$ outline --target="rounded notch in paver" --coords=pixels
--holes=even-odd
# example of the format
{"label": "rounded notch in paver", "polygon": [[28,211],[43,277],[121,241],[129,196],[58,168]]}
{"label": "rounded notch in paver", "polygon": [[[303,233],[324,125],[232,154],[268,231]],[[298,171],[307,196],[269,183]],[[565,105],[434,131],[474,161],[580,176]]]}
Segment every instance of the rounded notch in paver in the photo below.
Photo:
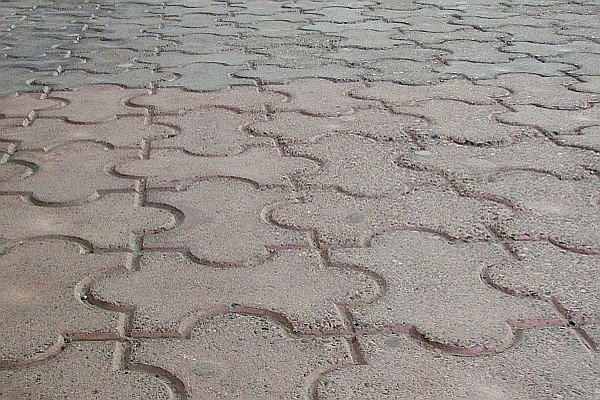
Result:
{"label": "rounded notch in paver", "polygon": [[115,171],[121,176],[145,177],[149,188],[166,187],[176,185],[185,185],[198,180],[216,177],[228,177],[244,179],[251,181],[262,187],[289,186],[289,178],[303,174],[312,173],[319,169],[319,164],[310,158],[299,156],[281,156],[275,147],[254,147],[235,155],[222,157],[206,157],[189,154],[183,150],[175,149],[158,149],[151,152],[149,159],[133,160],[116,165]]}
{"label": "rounded notch in paver", "polygon": [[148,123],[145,117],[137,117],[123,117],[100,123],[88,124],[69,123],[61,119],[37,119],[27,126],[8,128],[0,133],[0,137],[14,141],[19,144],[19,148],[25,150],[44,150],[48,151],[57,146],[76,141],[90,141],[118,147],[140,147],[144,142],[172,137],[178,135],[178,128],[160,123]]}
{"label": "rounded notch in paver", "polygon": [[[142,256],[139,262],[140,270],[112,276],[101,280],[91,289],[94,300],[112,304],[124,304],[135,307],[133,331],[149,332],[174,330],[189,318],[190,313],[204,314],[208,310],[245,307],[277,314],[297,332],[310,333],[329,333],[343,331],[343,322],[337,312],[336,304],[358,304],[371,301],[378,296],[381,290],[377,281],[357,268],[336,268],[325,265],[315,250],[302,249],[298,250],[281,250],[274,253],[267,259],[243,268],[224,268],[199,264],[180,253],[148,253]],[[162,281],[166,273],[170,278],[158,285],[152,284]]]}
{"label": "rounded notch in paver", "polygon": [[279,188],[268,189],[259,187],[251,181],[229,178],[214,178],[193,183],[179,190],[161,191],[151,191],[148,195],[149,201],[175,206],[184,216],[183,223],[176,229],[149,236],[145,239],[145,248],[177,250],[186,249],[201,262],[211,264],[239,265],[259,259],[268,258],[272,250],[288,247],[308,247],[308,239],[304,233],[287,230],[268,223],[265,216],[266,210],[276,204],[283,204],[295,201],[292,192]]}
{"label": "rounded notch in paver", "polygon": [[528,297],[549,301],[558,300],[563,307],[578,320],[592,320],[600,318],[600,289],[594,277],[600,273],[600,256],[596,254],[582,254],[571,252],[545,241],[531,242],[518,242],[510,244],[511,251],[518,256],[518,260],[507,261],[487,268],[485,274],[492,284],[497,286],[506,292],[519,296]]}
{"label": "rounded notch in paver", "polygon": [[395,84],[387,82],[377,82],[369,84],[366,88],[357,89],[350,94],[354,97],[369,100],[379,101],[390,106],[397,107],[425,100],[456,100],[471,104],[493,104],[496,98],[507,96],[510,93],[505,89],[498,87],[490,87],[473,84],[470,80],[462,79],[451,79],[432,85],[407,85]]}
{"label": "rounded notch in paver", "polygon": [[178,113],[204,108],[223,108],[233,110],[239,112],[260,112],[265,111],[266,106],[271,107],[286,100],[286,96],[279,93],[263,91],[255,87],[247,86],[241,86],[214,92],[192,92],[183,90],[179,88],[173,88],[157,89],[155,94],[146,94],[131,98],[129,103],[133,105],[149,108],[155,114]]}
{"label": "rounded notch in paver", "polygon": [[280,112],[270,115],[268,119],[258,120],[247,125],[247,129],[253,134],[273,138],[284,144],[308,144],[318,142],[322,137],[332,133],[349,134],[359,135],[386,142],[408,142],[412,141],[411,132],[426,127],[429,123],[424,119],[408,114],[395,113],[379,108],[370,108],[356,111],[351,114],[332,117],[320,117],[308,115],[298,112]]}
{"label": "rounded notch in paver", "polygon": [[128,248],[130,234],[147,234],[164,231],[175,227],[178,223],[178,213],[166,206],[155,204],[139,205],[134,193],[108,193],[91,202],[64,207],[57,207],[37,205],[20,196],[0,196],[0,230],[6,240],[20,240],[33,237],[46,236],[65,236],[78,238],[91,242],[94,247],[107,248]]}
{"label": "rounded notch in paver", "polygon": [[133,348],[132,358],[137,362],[148,363],[170,371],[181,379],[187,390],[190,399],[268,398],[273,399],[308,398],[311,380],[321,372],[334,366],[349,363],[343,342],[336,337],[326,338],[296,336],[283,326],[270,319],[253,315],[225,314],[197,320],[189,339],[171,340],[154,340],[141,342]]}
{"label": "rounded notch in paver", "polygon": [[78,290],[84,287],[81,283],[101,276],[103,272],[116,268],[125,262],[125,254],[94,254],[92,249],[77,242],[58,238],[52,239],[48,238],[23,241],[12,246],[0,256],[0,291],[3,300],[0,304],[5,328],[0,331],[3,345],[0,366],[14,366],[21,365],[53,356],[59,350],[64,339],[75,333],[79,337],[116,337],[117,316],[89,306],[82,302],[81,297],[86,294]]}
{"label": "rounded notch in paver", "polygon": [[164,384],[170,374],[166,372],[159,374],[159,368],[145,365],[129,364],[117,370],[113,369],[114,342],[98,341],[100,342],[74,342],[64,345],[64,349],[56,356],[44,362],[26,366],[13,370],[0,370],[0,381],[2,385],[1,398],[12,399],[28,397],[33,398],[58,398],[67,399],[98,398],[114,400],[123,399],[149,399],[182,398],[169,386],[176,386],[176,382]]}
{"label": "rounded notch in paver", "polygon": [[358,198],[331,190],[314,190],[306,194],[304,201],[300,203],[283,204],[273,208],[269,219],[283,228],[311,232],[319,245],[325,248],[335,246],[360,246],[373,232],[390,227],[403,227],[428,228],[460,239],[489,239],[492,235],[488,228],[498,220],[503,220],[512,217],[512,210],[507,206],[480,198],[461,196],[448,187],[428,186],[415,187],[409,194],[383,198]]}
{"label": "rounded notch in paver", "polygon": [[268,146],[274,145],[270,139],[255,137],[243,131],[243,127],[257,118],[258,114],[239,113],[227,109],[215,108],[191,110],[179,116],[158,116],[153,118],[153,122],[168,124],[177,127],[179,134],[174,137],[168,138],[155,142],[153,148],[179,148],[196,155],[217,156],[222,156],[238,154],[248,148],[261,145]]}
{"label": "rounded notch in paver", "polygon": [[7,118],[26,118],[30,116],[32,112],[39,113],[43,111],[45,112],[51,110],[57,112],[56,110],[66,107],[66,103],[61,99],[41,98],[41,93],[24,93],[14,96],[0,98],[0,116]]}
{"label": "rounded notch in paver", "polygon": [[332,262],[356,264],[380,275],[386,282],[386,294],[372,303],[355,308],[351,311],[360,326],[375,327],[401,325],[414,325],[420,334],[428,340],[445,345],[470,347],[497,345],[512,335],[508,320],[524,320],[557,317],[550,306],[513,297],[485,285],[480,278],[482,268],[507,260],[509,256],[500,245],[494,242],[475,242],[449,241],[447,237],[426,231],[403,230],[382,232],[372,237],[367,248],[343,249],[330,249],[329,255]]}
{"label": "rounded notch in paver", "polygon": [[81,123],[95,123],[118,118],[123,116],[140,115],[144,115],[144,110],[140,108],[127,107],[126,102],[131,98],[146,93],[144,89],[125,89],[117,85],[103,84],[93,85],[84,86],[72,91],[61,91],[53,92],[51,99],[55,99],[66,102],[66,106],[60,109],[43,110],[39,114],[44,117],[50,117],[63,118],[67,121]]}
{"label": "rounded notch in paver", "polygon": [[318,398],[325,400],[359,398],[369,400],[386,398],[405,399],[427,399],[438,400],[451,398],[488,399],[535,399],[550,396],[558,396],[571,399],[579,398],[592,399],[600,396],[598,384],[599,359],[585,351],[574,336],[566,329],[542,329],[525,331],[522,340],[513,347],[501,353],[484,357],[457,357],[442,355],[419,346],[405,336],[391,335],[360,336],[359,341],[368,365],[344,366],[323,376],[317,384]]}
{"label": "rounded notch in paver", "polygon": [[[108,192],[119,192],[128,191],[133,192],[135,186],[132,181],[121,179],[110,172],[115,164],[127,158],[133,158],[137,156],[137,150],[121,150],[95,142],[83,141],[85,142],[72,142],[54,147],[47,152],[31,151],[20,151],[13,162],[25,162],[35,165],[34,173],[26,178],[6,183],[0,183],[0,194],[5,193],[28,195],[38,203],[55,204],[73,204],[93,200]],[[78,182],[77,186],[72,184]]]}
{"label": "rounded notch in paver", "polygon": [[410,170],[396,164],[397,158],[410,149],[410,143],[403,144],[391,142],[379,142],[370,138],[354,135],[333,134],[321,137],[315,144],[286,146],[286,153],[301,156],[308,156],[323,162],[321,169],[313,173],[300,175],[294,178],[298,187],[302,189],[319,189],[334,188],[344,193],[359,197],[385,197],[408,193],[415,182],[421,183],[428,180],[428,173]]}
{"label": "rounded notch in paver", "polygon": [[348,93],[360,88],[361,84],[357,83],[335,82],[324,79],[299,79],[283,85],[268,85],[264,88],[268,91],[273,91],[283,93],[290,97],[287,103],[274,105],[274,111],[294,111],[316,116],[335,116],[349,114],[356,110],[369,108],[375,105],[375,103],[359,100],[348,96]]}
{"label": "rounded notch in paver", "polygon": [[514,219],[498,220],[494,227],[499,235],[523,240],[547,239],[566,248],[585,252],[600,253],[600,217],[598,199],[598,184],[596,179],[574,180],[563,180],[551,175],[530,171],[513,171],[497,175],[494,179],[478,184],[476,190],[506,199],[516,206]]}
{"label": "rounded notch in paver", "polygon": [[593,152],[575,148],[559,147],[546,137],[540,138],[525,138],[508,146],[486,147],[481,147],[460,145],[452,142],[438,144],[404,154],[400,157],[399,164],[419,170],[437,171],[442,173],[458,186],[469,188],[477,187],[477,182],[483,182],[502,172],[520,170],[543,171],[563,179],[579,179],[594,178],[594,171],[600,169],[600,157]]}

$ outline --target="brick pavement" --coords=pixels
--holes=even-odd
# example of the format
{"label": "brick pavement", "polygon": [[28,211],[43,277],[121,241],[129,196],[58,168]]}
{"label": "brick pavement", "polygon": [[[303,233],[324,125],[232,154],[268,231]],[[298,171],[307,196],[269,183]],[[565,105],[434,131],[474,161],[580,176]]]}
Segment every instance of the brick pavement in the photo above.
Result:
{"label": "brick pavement", "polygon": [[567,0],[456,1],[452,0],[385,1],[103,1],[0,1],[0,399],[7,399],[459,399],[600,399],[600,184],[600,47],[598,2]]}

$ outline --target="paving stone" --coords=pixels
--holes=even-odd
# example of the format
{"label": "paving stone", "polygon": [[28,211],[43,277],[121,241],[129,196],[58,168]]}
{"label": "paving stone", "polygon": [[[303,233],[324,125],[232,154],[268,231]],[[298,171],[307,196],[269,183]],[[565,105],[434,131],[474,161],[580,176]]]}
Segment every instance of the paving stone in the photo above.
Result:
{"label": "paving stone", "polygon": [[337,116],[351,113],[356,110],[368,108],[375,104],[352,98],[347,94],[361,87],[359,83],[333,82],[323,79],[304,79],[291,82],[284,85],[272,85],[264,87],[268,91],[283,93],[289,96],[289,100],[285,104],[279,105],[275,105],[274,111],[295,111],[310,115],[321,116]]}
{"label": "paving stone", "polygon": [[[406,143],[413,141],[409,133],[414,130],[427,125],[426,121],[411,115],[394,113],[375,108],[356,111],[350,114],[333,117],[317,117],[295,112],[276,113],[268,119],[256,121],[248,125],[247,129],[255,135],[272,137],[285,144],[308,144],[317,142],[324,136],[334,133],[353,134],[371,138],[380,141]],[[292,129],[296,126],[301,126],[303,129]]]}
{"label": "paving stone", "polygon": [[139,63],[139,59],[140,57],[137,51],[126,49],[110,49],[103,49],[98,51],[82,53],[76,53],[78,58],[83,58],[85,62],[73,66],[72,69],[80,69],[92,73],[118,74],[122,72],[126,72],[129,68],[142,67]]}
{"label": "paving stone", "polygon": [[145,122],[145,117],[128,116],[93,124],[70,123],[59,119],[36,119],[31,125],[8,128],[0,130],[0,137],[17,142],[20,149],[27,150],[43,149],[47,151],[57,146],[74,141],[91,141],[103,143],[114,146],[129,147],[140,147],[143,141],[154,140],[175,136],[178,130],[171,126],[155,123],[149,124]]}
{"label": "paving stone", "polygon": [[186,217],[177,229],[150,236],[144,241],[147,248],[176,249],[186,249],[202,262],[236,265],[268,257],[271,250],[285,247],[307,245],[304,233],[282,229],[267,223],[264,214],[271,205],[294,201],[291,195],[283,189],[260,189],[250,182],[236,179],[213,179],[197,182],[181,189],[167,192],[153,192],[148,195],[152,202],[165,203],[177,208]]}
{"label": "paving stone", "polygon": [[509,114],[504,107],[497,105],[468,104],[461,101],[449,100],[429,100],[420,102],[407,106],[393,107],[394,111],[420,116],[428,120],[430,125],[416,133],[428,139],[449,139],[461,144],[482,145],[495,145],[512,143],[524,137],[536,135],[535,129],[499,123],[505,114]]}
{"label": "paving stone", "polygon": [[[195,263],[178,253],[153,253],[142,257],[139,272],[130,272],[109,277],[94,286],[93,295],[95,299],[116,304],[131,304],[136,306],[134,329],[149,331],[174,329],[193,312],[216,309],[236,304],[275,312],[292,322],[295,331],[310,332],[341,330],[343,326],[334,303],[355,303],[377,297],[379,289],[377,283],[366,274],[351,269],[323,266],[316,250],[285,250],[273,254],[271,258],[249,268],[215,268]],[[170,278],[169,283],[157,289],[149,283],[159,280],[166,272]]]}
{"label": "paving stone", "polygon": [[232,397],[245,398],[301,398],[307,393],[310,382],[314,375],[334,365],[348,362],[343,343],[337,338],[296,337],[290,334],[288,330],[264,318],[238,315],[225,315],[201,320],[193,330],[189,340],[155,340],[140,343],[134,350],[133,357],[141,363],[154,363],[158,366],[175,374],[183,383],[188,393],[187,398],[195,400],[206,398],[227,399]]}
{"label": "paving stone", "polygon": [[174,182],[180,184],[213,177],[232,177],[249,180],[261,186],[284,186],[289,185],[289,178],[303,174],[314,172],[319,168],[317,163],[308,158],[289,156],[282,157],[277,149],[260,147],[249,149],[237,155],[222,157],[205,157],[192,155],[181,150],[174,150],[166,149],[153,151],[149,159],[141,160],[132,160],[117,166],[115,170],[120,174],[134,177],[143,176],[151,187],[157,187],[172,186]]}
{"label": "paving stone", "polygon": [[243,67],[238,66],[234,67],[210,63],[196,63],[173,69],[170,71],[180,76],[180,78],[173,82],[164,82],[160,87],[179,87],[186,90],[197,91],[215,91],[225,89],[235,85],[252,85],[255,83],[251,80],[232,76],[232,74],[243,71]]}
{"label": "paving stone", "polygon": [[36,88],[26,83],[44,73],[35,72],[30,69],[4,66],[5,67],[0,66],[0,97],[14,96],[18,93],[36,91]]}
{"label": "paving stone", "polygon": [[524,297],[529,296],[537,298],[555,298],[559,300],[562,306],[580,318],[597,318],[600,307],[600,291],[596,281],[590,278],[598,274],[600,266],[600,260],[598,255],[585,255],[566,251],[547,242],[531,242],[529,243],[516,243],[511,245],[511,250],[518,255],[519,261],[506,262],[490,267],[486,274],[494,283],[508,292],[514,292]]}
{"label": "paving stone", "polygon": [[274,104],[280,103],[288,100],[285,95],[271,91],[260,90],[256,87],[244,86],[240,86],[232,89],[213,92],[190,92],[175,88],[173,89],[157,89],[156,94],[144,94],[133,98],[129,100],[129,104],[151,109],[155,113],[159,114],[164,113],[179,113],[183,111],[187,111],[204,108],[218,107],[240,112],[258,112],[265,111],[266,107],[272,108]]}
{"label": "paving stone", "polygon": [[257,115],[239,113],[225,109],[217,108],[208,108],[204,109],[198,109],[186,112],[181,116],[163,116],[153,118],[153,122],[175,125],[180,129],[177,136],[159,141],[155,147],[159,148],[172,147],[180,148],[194,154],[221,156],[237,154],[250,147],[261,145],[272,146],[272,141],[267,138],[254,137],[242,131],[242,127],[256,119]]}
{"label": "paving stone", "polygon": [[510,217],[512,213],[508,208],[499,204],[475,198],[463,197],[446,188],[427,185],[415,188],[408,194],[384,199],[358,198],[333,191],[313,191],[307,194],[303,203],[280,205],[273,210],[271,220],[281,226],[296,230],[309,230],[314,233],[320,245],[324,247],[335,246],[355,246],[361,243],[376,230],[405,226],[432,229],[454,237],[470,239],[475,238],[482,239],[491,237],[486,227],[494,221]]}
{"label": "paving stone", "polygon": [[358,396],[362,399],[400,398],[405,399],[419,399],[424,397],[437,400],[449,398],[484,398],[491,399],[560,397],[572,399],[579,398],[592,399],[600,395],[596,385],[599,365],[597,358],[584,350],[576,338],[567,330],[544,330],[528,330],[521,341],[512,348],[489,357],[456,357],[442,355],[424,348],[407,337],[393,334],[361,337],[358,342],[364,350],[367,364],[338,369],[325,375],[319,383],[317,390],[319,398],[324,400],[345,399]]}
{"label": "paving stone", "polygon": [[325,64],[327,65],[316,66],[298,69],[278,66],[276,65],[260,65],[253,69],[240,71],[235,73],[236,77],[255,80],[262,84],[268,85],[284,83],[295,80],[302,80],[314,78],[329,79],[341,82],[349,82],[359,80],[361,76],[367,73],[368,69],[352,67],[341,64]]}
{"label": "paving stone", "polygon": [[134,201],[134,195],[126,193],[113,193],[107,194],[92,202],[74,206],[64,207],[47,207],[28,202],[18,196],[0,196],[0,226],[5,239],[16,240],[40,236],[47,236],[58,237],[62,236],[79,238],[91,242],[94,246],[116,248],[128,247],[131,233],[148,233],[173,228],[176,222],[172,212],[153,206],[137,206]]}
{"label": "paving stone", "polygon": [[[516,171],[500,175],[486,184],[479,185],[481,191],[506,199],[516,205],[517,209],[514,219],[498,221],[498,228],[501,234],[514,238],[549,239],[566,247],[576,249],[587,249],[591,251],[600,252],[600,239],[597,227],[600,222],[596,197],[598,185],[595,179],[572,181],[559,179],[553,176],[541,173],[522,171]],[[522,186],[521,182],[528,182]]]}
{"label": "paving stone", "polygon": [[[54,147],[48,151],[20,151],[14,156],[14,161],[31,164],[35,172],[27,178],[0,183],[0,193],[4,192],[15,193],[32,196],[36,201],[46,203],[66,203],[90,200],[110,191],[134,190],[134,181],[121,179],[110,172],[115,164],[127,158],[135,158],[139,152],[132,150],[118,150],[102,144],[91,142],[73,142]],[[78,185],[72,184],[79,181]]]}
{"label": "paving stone", "polygon": [[401,43],[398,39],[393,38],[391,34],[395,32],[368,31],[360,30],[347,30],[349,31],[340,32],[335,35],[342,37],[340,44],[345,47],[352,48],[358,48],[367,50],[388,49],[392,49],[397,45]]}
{"label": "paving stone", "polygon": [[77,342],[69,344],[56,356],[43,363],[30,365],[16,370],[9,370],[0,372],[0,379],[3,389],[0,395],[2,399],[31,398],[60,398],[65,399],[98,398],[115,400],[124,398],[137,399],[164,399],[173,395],[156,370],[145,366],[133,366],[116,371],[112,370],[113,350],[115,344],[110,342]]}
{"label": "paving stone", "polygon": [[510,91],[509,95],[501,99],[503,103],[510,106],[517,105],[534,105],[549,108],[571,109],[588,108],[591,104],[600,100],[600,96],[569,90],[572,85],[579,82],[569,77],[544,77],[532,74],[507,74],[495,77],[494,79],[478,81],[477,84],[503,87]]}
{"label": "paving stone", "polygon": [[401,27],[401,24],[389,23],[383,20],[369,20],[367,21],[348,24],[344,24],[328,21],[315,21],[308,25],[304,25],[299,29],[309,31],[316,31],[325,34],[335,34],[352,31],[361,31],[368,30],[366,31],[387,32],[394,33],[396,28]]}
{"label": "paving stone", "polygon": [[54,239],[22,241],[0,256],[1,272],[0,283],[2,287],[3,301],[1,306],[5,327],[0,333],[3,342],[0,365],[8,365],[20,362],[42,352],[47,358],[60,347],[60,336],[67,336],[71,333],[84,334],[88,332],[93,336],[94,332],[115,333],[116,317],[102,310],[84,305],[79,298],[87,292],[85,281],[91,276],[100,274],[104,270],[115,268],[125,262],[125,256],[117,254],[96,254],[74,242]]}
{"label": "paving stone", "polygon": [[560,144],[565,144],[563,145],[578,147],[595,151],[600,153],[600,126],[595,126],[591,127],[582,129],[580,135],[565,135],[553,136],[553,140]]}
{"label": "paving stone", "polygon": [[500,32],[492,31],[484,31],[466,28],[447,32],[432,32],[409,30],[402,30],[402,33],[398,35],[392,36],[392,38],[409,40],[413,41],[423,46],[432,46],[440,44],[448,40],[466,40],[471,39],[480,42],[493,42],[506,36]]}
{"label": "paving stone", "polygon": [[371,64],[365,65],[376,70],[365,74],[364,77],[367,81],[389,81],[402,84],[411,85],[427,85],[437,83],[450,76],[436,72],[430,65],[420,62],[408,60],[383,60],[379,61],[375,61]]}
{"label": "paving stone", "polygon": [[60,109],[64,107],[65,103],[59,99],[42,99],[40,93],[25,93],[10,97],[0,98],[0,115],[7,118],[27,118],[33,110],[37,113]]}
{"label": "paving stone", "polygon": [[509,25],[495,28],[495,31],[505,33],[509,35],[509,43],[520,42],[519,44],[526,42],[544,44],[552,44],[556,45],[561,44],[566,44],[572,41],[575,38],[563,34],[562,31],[553,26],[543,27],[536,27],[521,25]]}
{"label": "paving stone", "polygon": [[384,49],[368,50],[353,48],[338,48],[335,53],[331,52],[322,55],[321,57],[334,60],[343,61],[355,65],[368,65],[372,68],[377,68],[376,60],[408,60],[420,62],[430,62],[441,55],[443,51],[433,49],[423,48],[411,42],[407,43],[401,43],[390,49]]}
{"label": "paving stone", "polygon": [[511,73],[527,73],[536,74],[542,76],[563,76],[563,72],[573,72],[577,67],[566,63],[568,61],[560,62],[541,62],[533,58],[519,58],[505,63],[487,64],[477,63],[466,61],[449,61],[446,65],[434,67],[434,71],[447,74],[456,74],[461,75],[469,79],[492,79],[499,75]]}
{"label": "paving stone", "polygon": [[459,145],[454,143],[445,143],[433,146],[427,146],[425,150],[416,150],[401,155],[398,161],[401,165],[419,170],[438,171],[459,185],[468,187],[487,180],[504,171],[527,170],[543,171],[564,179],[581,179],[594,177],[592,171],[600,169],[600,156],[592,152],[574,148],[560,147],[547,138],[528,138],[507,146],[491,148]]}
{"label": "paving stone", "polygon": [[[14,182],[17,182],[26,178],[33,174],[33,170],[28,165],[24,165],[20,163],[16,162],[4,162],[0,164],[0,188],[4,186],[8,185]],[[2,147],[0,147],[0,158],[4,157],[5,158],[10,154],[8,150],[3,151]],[[0,143],[1,146],[3,143]]]}
{"label": "paving stone", "polygon": [[320,7],[315,12],[307,13],[315,21],[322,21],[343,24],[351,24],[367,20],[369,18],[362,15],[361,10],[356,8],[335,6],[333,7]]}
{"label": "paving stone", "polygon": [[[143,115],[143,109],[129,107],[125,104],[129,98],[143,94],[145,90],[130,90],[114,85],[91,85],[85,86],[73,91],[60,91],[52,93],[52,99],[58,100],[68,103],[65,107],[58,109],[42,110],[39,115],[46,117],[60,117],[72,122],[96,123],[130,115]],[[94,104],[94,108],[90,108],[90,103]]]}
{"label": "paving stone", "polygon": [[600,96],[600,76],[581,76],[577,78],[583,81],[582,82],[576,83],[569,86],[570,89],[577,91],[592,93],[599,94]]}
{"label": "paving stone", "polygon": [[548,20],[545,18],[537,18],[526,15],[518,15],[506,16],[503,18],[490,18],[475,16],[461,16],[460,20],[453,21],[453,24],[471,26],[478,29],[491,30],[507,26],[526,26],[532,28],[537,27],[541,28],[548,27]]}
{"label": "paving stone", "polygon": [[39,77],[36,78],[34,84],[51,87],[54,90],[66,91],[75,88],[79,88],[82,84],[94,86],[107,86],[116,85],[123,87],[136,89],[141,88],[149,89],[158,85],[169,85],[171,81],[177,79],[177,75],[166,71],[154,71],[149,68],[144,69],[138,68],[136,69],[127,69],[118,74],[108,74],[90,73],[79,70],[67,70],[59,74]]}
{"label": "paving stone", "polygon": [[590,53],[570,53],[555,57],[551,57],[544,59],[548,62],[567,63],[578,67],[574,70],[568,72],[575,76],[588,76],[586,75],[596,76],[600,76],[600,54]]}
{"label": "paving stone", "polygon": [[181,52],[184,52],[198,54],[205,54],[217,52],[226,49],[230,48],[229,43],[232,38],[218,36],[205,33],[197,33],[195,34],[190,34],[180,37],[174,37],[172,38],[178,42],[173,48]]}
{"label": "paving stone", "polygon": [[167,51],[141,58],[140,61],[146,63],[156,64],[163,68],[175,68],[195,63],[213,63],[222,65],[243,67],[248,65],[252,62],[259,60],[259,56],[255,54],[246,54],[240,51],[232,50],[225,50],[219,52],[204,54],[190,54],[178,52]]}
{"label": "paving stone", "polygon": [[504,89],[496,87],[488,87],[480,85],[475,85],[471,81],[463,79],[452,79],[432,85],[411,85],[391,84],[388,82],[378,82],[370,84],[366,87],[354,90],[351,94],[354,97],[362,99],[380,101],[389,106],[397,107],[425,100],[430,100],[434,99],[443,100],[458,100],[466,103],[479,104],[493,104],[496,98],[507,96],[510,93]]}
{"label": "paving stone", "polygon": [[370,138],[354,135],[346,135],[332,134],[320,138],[316,143],[308,145],[299,145],[288,147],[287,152],[294,155],[304,155],[321,161],[323,165],[321,169],[315,172],[301,175],[294,178],[301,188],[334,188],[348,194],[356,196],[379,197],[409,192],[413,182],[425,180],[420,174],[400,167],[395,162],[398,156],[409,149],[409,144],[382,143]]}
{"label": "paving stone", "polygon": [[492,242],[469,243],[461,242],[452,242],[441,236],[427,232],[409,231],[379,233],[369,241],[368,248],[330,250],[330,257],[333,263],[360,265],[381,276],[387,284],[386,294],[373,303],[354,308],[353,315],[358,325],[367,327],[411,324],[430,341],[461,346],[488,345],[499,342],[507,335],[507,321],[511,320],[550,317],[554,315],[550,305],[544,306],[510,296],[485,285],[480,279],[481,268],[509,259],[502,247]]}
{"label": "paving stone", "polygon": [[516,55],[508,54],[500,50],[499,42],[479,42],[471,40],[450,40],[435,46],[442,50],[447,50],[451,54],[445,54],[440,57],[447,61],[466,61],[478,63],[506,63],[516,58]]}
{"label": "paving stone", "polygon": [[525,42],[512,42],[501,50],[510,53],[522,53],[537,57],[560,57],[563,55],[575,54],[578,58],[583,53],[596,53],[600,52],[600,44],[587,41],[572,41],[565,44],[545,44]]}
{"label": "paving stone", "polygon": [[576,133],[586,127],[600,125],[600,107],[593,107],[588,109],[576,110],[554,110],[533,106],[526,105],[520,106],[513,106],[514,112],[498,115],[498,120],[508,124],[520,126],[527,126],[537,128],[547,133],[560,135]]}

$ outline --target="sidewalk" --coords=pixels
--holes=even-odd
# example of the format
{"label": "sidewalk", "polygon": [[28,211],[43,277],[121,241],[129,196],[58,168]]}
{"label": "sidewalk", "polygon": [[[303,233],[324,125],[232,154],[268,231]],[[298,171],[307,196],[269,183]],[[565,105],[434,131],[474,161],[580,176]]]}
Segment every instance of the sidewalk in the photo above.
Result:
{"label": "sidewalk", "polygon": [[0,400],[43,399],[587,399],[600,399],[600,26],[600,5],[592,1],[288,1],[91,1],[0,1]]}

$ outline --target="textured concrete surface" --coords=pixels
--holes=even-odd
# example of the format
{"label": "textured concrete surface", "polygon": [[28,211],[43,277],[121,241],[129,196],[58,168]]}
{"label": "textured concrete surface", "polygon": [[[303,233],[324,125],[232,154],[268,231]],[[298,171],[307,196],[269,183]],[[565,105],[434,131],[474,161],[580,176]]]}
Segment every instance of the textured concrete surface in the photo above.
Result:
{"label": "textured concrete surface", "polygon": [[0,5],[0,399],[485,399],[600,399],[600,41],[600,6],[596,0],[484,0],[344,1],[232,0],[197,1],[7,0]]}

